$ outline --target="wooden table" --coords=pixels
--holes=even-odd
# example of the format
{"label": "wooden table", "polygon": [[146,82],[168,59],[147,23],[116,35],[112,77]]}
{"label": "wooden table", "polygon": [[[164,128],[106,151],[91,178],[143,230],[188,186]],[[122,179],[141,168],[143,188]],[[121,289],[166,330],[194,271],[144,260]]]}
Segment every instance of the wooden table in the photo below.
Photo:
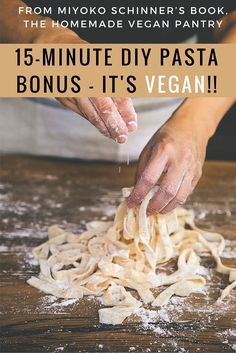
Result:
{"label": "wooden table", "polygon": [[[132,185],[135,165],[121,166],[120,174],[118,164],[87,163],[20,157],[1,157],[0,202],[2,239],[1,254],[1,282],[2,352],[154,352],[212,352],[216,353],[234,352],[236,341],[236,307],[235,292],[226,303],[215,303],[220,291],[227,283],[226,276],[215,274],[214,263],[211,259],[203,258],[203,264],[211,267],[206,295],[196,294],[187,299],[177,300],[167,308],[160,311],[154,321],[145,324],[139,317],[128,318],[122,326],[99,325],[97,311],[100,304],[95,300],[85,299],[71,305],[63,306],[52,297],[44,294],[26,284],[26,280],[32,275],[37,275],[38,269],[31,256],[31,249],[45,240],[48,226],[56,223],[67,229],[78,230],[84,226],[84,222],[101,216],[110,217],[119,200],[121,187]],[[236,250],[236,164],[220,162],[208,162],[205,167],[204,175],[197,189],[188,202],[188,207],[194,207],[197,214],[197,223],[202,227],[215,229],[234,242],[227,244],[228,250],[224,263],[236,266],[236,260],[232,252]]]}

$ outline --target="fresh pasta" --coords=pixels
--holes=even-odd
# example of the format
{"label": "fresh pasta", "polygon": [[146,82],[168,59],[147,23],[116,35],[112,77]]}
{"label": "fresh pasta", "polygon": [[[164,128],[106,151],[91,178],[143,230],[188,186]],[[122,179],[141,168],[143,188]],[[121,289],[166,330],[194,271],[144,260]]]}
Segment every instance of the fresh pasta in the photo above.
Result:
{"label": "fresh pasta", "polygon": [[[113,222],[94,221],[87,224],[87,230],[81,234],[74,234],[63,230],[56,225],[49,228],[48,233],[49,240],[34,249],[33,253],[40,266],[40,273],[38,277],[31,277],[27,282],[32,286],[46,293],[54,295],[60,298],[82,298],[87,295],[99,296],[104,307],[99,310],[99,322],[106,324],[120,324],[129,316],[145,303],[157,307],[167,305],[172,295],[185,296],[203,289],[205,282],[204,277],[198,275],[201,254],[208,253],[214,257],[216,264],[216,271],[228,275],[230,284],[221,292],[221,299],[225,298],[236,285],[236,270],[222,264],[220,257],[225,245],[224,239],[220,234],[207,232],[197,228],[194,223],[194,215],[193,211],[180,208],[166,215],[157,214],[147,217],[146,212],[148,203],[155,190],[151,191],[139,206],[132,210],[127,207],[126,198],[130,195],[131,189],[125,188],[123,192],[124,199],[119,206]],[[160,266],[173,258],[177,258],[178,269],[171,274],[166,274]],[[163,286],[167,287],[156,295],[158,288]]]}

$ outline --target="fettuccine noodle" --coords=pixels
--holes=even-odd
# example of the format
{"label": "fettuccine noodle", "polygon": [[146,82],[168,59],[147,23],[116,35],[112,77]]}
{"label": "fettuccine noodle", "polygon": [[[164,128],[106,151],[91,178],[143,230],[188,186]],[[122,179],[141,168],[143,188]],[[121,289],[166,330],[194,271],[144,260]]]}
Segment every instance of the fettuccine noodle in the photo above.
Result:
{"label": "fettuccine noodle", "polygon": [[[39,277],[31,277],[27,282],[42,291],[61,298],[82,298],[86,295],[101,296],[102,304],[106,307],[99,309],[99,322],[107,324],[120,324],[129,316],[145,303],[150,303],[154,307],[166,305],[173,295],[186,296],[193,292],[202,290],[205,284],[205,279],[197,274],[200,266],[200,255],[204,253],[210,253],[216,261],[216,271],[228,275],[230,284],[221,292],[221,299],[225,298],[236,285],[236,269],[231,268],[223,265],[220,259],[220,255],[225,247],[224,239],[220,234],[203,231],[195,227],[193,211],[180,208],[166,215],[159,214],[146,217],[147,204],[155,191],[151,191],[139,207],[132,209],[127,208],[126,199],[122,202],[118,208],[113,222],[94,221],[87,224],[87,230],[81,234],[75,234],[66,232],[55,225],[49,228],[48,232],[49,240],[33,250],[34,256],[38,259],[40,267]],[[169,275],[158,269],[159,265],[164,263],[177,256],[177,271]],[[155,297],[153,289],[162,286],[167,287]],[[123,189],[123,194],[125,198],[129,196],[131,189]],[[138,294],[139,299],[133,295],[135,290]]]}

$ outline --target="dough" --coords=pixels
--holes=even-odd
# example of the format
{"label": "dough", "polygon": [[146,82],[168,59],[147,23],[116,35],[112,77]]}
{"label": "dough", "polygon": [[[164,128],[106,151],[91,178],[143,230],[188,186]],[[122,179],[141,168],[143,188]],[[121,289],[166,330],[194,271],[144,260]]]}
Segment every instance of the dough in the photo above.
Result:
{"label": "dough", "polygon": [[[40,270],[39,277],[31,277],[27,282],[42,291],[56,296],[60,298],[81,298],[85,295],[101,296],[102,304],[106,307],[99,310],[99,322],[107,324],[120,324],[143,304],[151,303],[154,307],[166,305],[172,295],[186,296],[203,288],[206,280],[197,274],[200,264],[200,255],[204,253],[210,253],[216,261],[216,271],[228,275],[230,284],[222,291],[221,299],[225,298],[236,285],[236,270],[223,265],[220,259],[220,255],[224,248],[224,239],[220,234],[207,232],[199,229],[195,226],[193,211],[180,208],[166,215],[157,214],[147,217],[146,213],[147,205],[155,190],[149,193],[140,206],[128,210],[125,198],[118,208],[113,222],[105,222],[95,221],[87,224],[87,230],[81,234],[66,232],[55,225],[49,228],[48,233],[49,240],[33,250],[34,257],[39,260]],[[168,275],[160,269],[161,265],[174,257],[178,257],[177,263],[178,269],[173,273]],[[131,189],[123,189],[124,198],[129,196]],[[167,287],[162,291],[155,289],[161,286]]]}

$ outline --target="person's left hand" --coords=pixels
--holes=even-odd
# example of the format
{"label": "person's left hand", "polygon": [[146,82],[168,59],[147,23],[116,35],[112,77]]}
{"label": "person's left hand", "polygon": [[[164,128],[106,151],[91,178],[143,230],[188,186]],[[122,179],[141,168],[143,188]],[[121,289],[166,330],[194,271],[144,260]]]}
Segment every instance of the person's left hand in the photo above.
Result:
{"label": "person's left hand", "polygon": [[[149,191],[159,182],[159,187],[157,191],[150,201],[147,210],[148,214],[169,212],[179,205],[184,204],[188,196],[193,190],[200,178],[205,157],[207,143],[209,138],[209,132],[207,129],[207,119],[196,117],[195,113],[187,109],[180,107],[173,115],[154,135],[148,143],[141,154],[139,160],[136,178],[137,182],[128,200],[128,207],[132,208],[140,204]],[[159,180],[162,175],[161,181]]]}
{"label": "person's left hand", "polygon": [[[129,133],[134,132],[137,128],[137,115],[134,108],[132,100],[130,97],[60,97],[56,99],[64,106],[84,118],[97,128],[98,131],[105,136],[112,139],[121,145],[127,141]],[[62,44],[66,43],[80,45],[86,44],[86,42],[75,33],[67,28],[60,27],[55,30],[49,30],[38,35],[34,41],[34,43],[51,43]]]}

